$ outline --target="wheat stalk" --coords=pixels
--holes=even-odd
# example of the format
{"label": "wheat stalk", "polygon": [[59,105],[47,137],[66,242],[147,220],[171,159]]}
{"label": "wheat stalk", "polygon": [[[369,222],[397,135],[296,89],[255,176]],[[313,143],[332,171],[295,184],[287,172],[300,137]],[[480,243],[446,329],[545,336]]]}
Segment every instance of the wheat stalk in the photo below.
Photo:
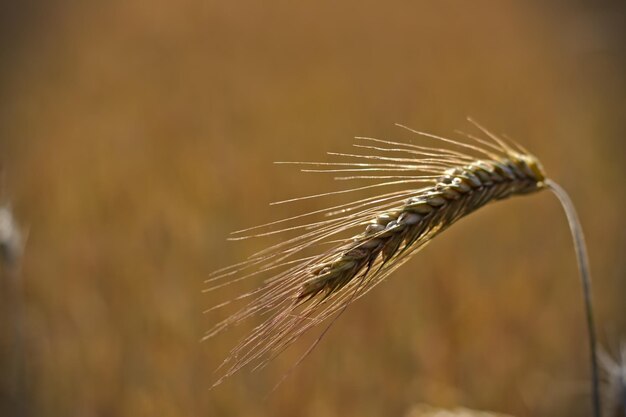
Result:
{"label": "wheat stalk", "polygon": [[559,200],[565,212],[571,232],[577,259],[581,282],[585,308],[585,315],[588,332],[590,359],[592,376],[591,380],[592,386],[592,402],[595,417],[600,417],[602,413],[601,408],[599,381],[599,371],[597,353],[597,347],[592,298],[591,283],[591,276],[588,257],[585,240],[580,221],[572,201],[564,189],[552,180],[547,180],[546,183],[549,188]]}
{"label": "wheat stalk", "polygon": [[[283,201],[277,204],[330,195],[401,184],[406,189],[386,193],[236,232],[232,239],[237,240],[288,232],[298,232],[296,236],[256,253],[244,262],[216,271],[207,281],[210,285],[208,292],[260,274],[269,276],[261,287],[213,307],[210,311],[237,301],[250,300],[235,313],[218,323],[205,336],[205,340],[253,316],[268,317],[233,349],[220,368],[223,373],[214,386],[249,364],[259,369],[311,328],[334,315],[333,319],[299,360],[296,365],[316,346],[329,328],[350,303],[364,295],[438,235],[460,219],[487,204],[513,196],[527,194],[549,188],[558,193],[558,187],[548,180],[538,159],[512,140],[505,141],[470,119],[486,138],[463,133],[467,140],[463,142],[405,128],[412,132],[445,143],[447,148],[432,147],[361,137],[355,146],[368,150],[368,155],[329,153],[360,162],[295,162],[307,168],[302,171],[341,173],[339,180],[370,179],[383,181],[371,185]],[[307,216],[324,214],[327,219],[300,225]],[[324,245],[332,246],[310,255],[311,250]],[[270,230],[278,225],[286,225],[278,230]]]}

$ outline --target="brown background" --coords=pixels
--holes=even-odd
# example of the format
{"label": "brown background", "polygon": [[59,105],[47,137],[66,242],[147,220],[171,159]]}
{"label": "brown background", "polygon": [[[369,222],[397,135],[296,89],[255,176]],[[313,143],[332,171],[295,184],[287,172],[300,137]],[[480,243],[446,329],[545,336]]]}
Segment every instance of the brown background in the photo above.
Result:
{"label": "brown background", "polygon": [[[350,1],[118,1],[103,2],[37,1],[3,2],[0,30],[0,158],[4,175],[4,193],[29,236],[22,264],[25,376],[26,413],[36,416],[403,416],[414,403],[489,409],[524,416],[588,416],[589,391],[586,334],[575,259],[565,219],[554,197],[544,193],[489,206],[449,230],[375,291],[351,307],[312,355],[273,396],[262,399],[306,344],[281,357],[260,374],[241,373],[211,392],[214,368],[246,329],[238,329],[208,343],[198,343],[204,331],[227,312],[202,315],[204,309],[242,289],[214,296],[200,293],[211,270],[236,262],[272,240],[236,244],[224,241],[230,231],[334,203],[334,199],[292,206],[269,207],[268,202],[341,187],[328,178],[273,165],[272,160],[322,160],[326,151],[348,151],[356,134],[417,141],[393,125],[394,121],[439,134],[452,134],[470,114],[498,132],[507,132],[540,156],[550,176],[568,188],[580,212],[590,248],[600,338],[611,352],[626,335],[624,181],[626,158],[625,8],[622,3],[475,1]],[[12,361],[10,353],[12,314],[0,316],[3,368]],[[0,397],[1,415],[14,415],[16,404],[5,372]]]}

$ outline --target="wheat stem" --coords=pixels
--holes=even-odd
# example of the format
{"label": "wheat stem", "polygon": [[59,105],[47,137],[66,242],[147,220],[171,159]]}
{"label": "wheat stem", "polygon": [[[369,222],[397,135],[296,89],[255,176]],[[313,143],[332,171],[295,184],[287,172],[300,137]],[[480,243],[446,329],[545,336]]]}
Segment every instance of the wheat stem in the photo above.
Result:
{"label": "wheat stem", "polygon": [[551,180],[547,180],[546,184],[558,198],[565,212],[573,238],[580,276],[582,285],[588,331],[592,377],[592,397],[594,413],[594,417],[601,417],[601,411],[599,389],[599,384],[598,367],[596,349],[596,335],[594,322],[591,287],[591,277],[588,256],[583,231],[575,208],[569,196],[563,188]]}

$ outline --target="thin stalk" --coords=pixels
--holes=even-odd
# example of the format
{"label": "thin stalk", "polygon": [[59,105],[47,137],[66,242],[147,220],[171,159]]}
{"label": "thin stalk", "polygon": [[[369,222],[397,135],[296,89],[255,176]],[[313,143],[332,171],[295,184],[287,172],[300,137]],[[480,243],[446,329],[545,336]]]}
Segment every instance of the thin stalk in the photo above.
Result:
{"label": "thin stalk", "polygon": [[559,200],[566,214],[574,243],[580,276],[582,285],[588,331],[592,377],[592,396],[594,415],[596,417],[601,417],[601,410],[599,388],[599,375],[596,348],[596,334],[594,322],[591,286],[591,277],[588,256],[583,231],[576,210],[569,196],[563,188],[551,180],[546,180],[546,184]]}

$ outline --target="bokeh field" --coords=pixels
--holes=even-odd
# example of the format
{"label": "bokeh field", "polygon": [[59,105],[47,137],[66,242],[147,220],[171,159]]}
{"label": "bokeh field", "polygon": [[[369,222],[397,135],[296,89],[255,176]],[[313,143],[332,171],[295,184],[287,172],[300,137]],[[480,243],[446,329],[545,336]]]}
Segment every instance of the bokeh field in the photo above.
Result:
{"label": "bokeh field", "polygon": [[[227,242],[228,232],[346,201],[338,197],[270,207],[269,202],[347,187],[326,175],[299,173],[297,167],[274,165],[274,161],[325,160],[327,151],[352,151],[353,136],[364,135],[419,143],[420,138],[394,126],[396,122],[438,134],[453,135],[455,129],[471,130],[464,117],[473,116],[493,130],[510,135],[539,156],[550,176],[570,191],[585,229],[591,258],[599,338],[613,355],[626,337],[626,186],[626,8],[623,2],[533,1],[306,1],[119,0],[88,2],[25,0],[0,5],[0,154],[2,193],[28,237],[18,273],[22,290],[0,292],[0,370],[12,369],[17,356],[24,360],[19,384],[12,372],[0,371],[0,415],[56,417],[228,416],[271,417],[405,416],[416,404],[483,409],[519,416],[588,416],[590,399],[588,352],[579,280],[567,222],[555,198],[547,192],[497,203],[468,217],[436,239],[381,286],[351,306],[304,363],[266,400],[266,395],[313,339],[305,338],[259,373],[241,372],[210,392],[215,370],[230,349],[257,321],[201,344],[203,332],[233,309],[203,314],[204,310],[251,287],[235,286],[218,293],[201,293],[209,272],[241,260],[277,239]],[[21,303],[21,326],[16,333],[14,305]],[[5,269],[0,280],[11,280]]]}

